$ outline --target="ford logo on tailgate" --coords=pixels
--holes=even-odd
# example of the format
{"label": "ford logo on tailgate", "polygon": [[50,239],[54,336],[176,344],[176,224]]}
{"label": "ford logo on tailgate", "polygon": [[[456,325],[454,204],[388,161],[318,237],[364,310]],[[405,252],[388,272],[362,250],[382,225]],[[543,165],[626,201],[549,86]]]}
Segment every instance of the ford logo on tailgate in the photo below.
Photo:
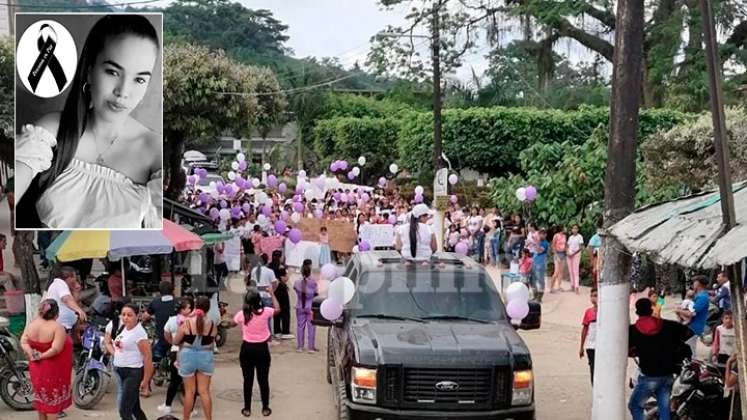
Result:
{"label": "ford logo on tailgate", "polygon": [[451,381],[442,381],[435,384],[435,388],[440,391],[455,391],[459,389],[459,384],[455,382]]}

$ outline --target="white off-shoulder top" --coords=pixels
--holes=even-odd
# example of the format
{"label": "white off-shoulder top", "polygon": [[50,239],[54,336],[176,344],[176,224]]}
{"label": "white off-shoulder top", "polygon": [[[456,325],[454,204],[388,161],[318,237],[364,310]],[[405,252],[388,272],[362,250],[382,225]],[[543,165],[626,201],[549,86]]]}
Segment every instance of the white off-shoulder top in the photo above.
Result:
{"label": "white off-shoulder top", "polygon": [[[162,199],[163,171],[159,170],[151,175],[146,185],[138,184],[122,173],[108,167],[74,158],[68,166],[42,194],[37,201],[36,208],[44,227],[55,229],[96,228],[106,229],[113,228],[136,229],[143,228],[162,228]],[[26,126],[17,141],[16,161],[21,162],[32,168],[35,174],[47,169],[51,166],[51,150],[56,144],[56,139],[52,134],[40,127]]]}

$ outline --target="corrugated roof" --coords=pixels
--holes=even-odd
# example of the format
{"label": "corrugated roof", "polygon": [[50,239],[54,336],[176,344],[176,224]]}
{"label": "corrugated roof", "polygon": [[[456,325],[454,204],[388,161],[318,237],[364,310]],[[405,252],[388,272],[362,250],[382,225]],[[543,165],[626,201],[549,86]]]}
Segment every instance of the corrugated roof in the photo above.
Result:
{"label": "corrugated roof", "polygon": [[722,217],[719,192],[715,191],[682,198],[668,202],[641,208],[613,226],[609,233],[614,236],[629,250],[649,254],[656,262],[677,264],[684,267],[699,267],[708,269],[736,263],[747,257],[747,181],[733,186],[737,223],[737,227],[723,237]]}

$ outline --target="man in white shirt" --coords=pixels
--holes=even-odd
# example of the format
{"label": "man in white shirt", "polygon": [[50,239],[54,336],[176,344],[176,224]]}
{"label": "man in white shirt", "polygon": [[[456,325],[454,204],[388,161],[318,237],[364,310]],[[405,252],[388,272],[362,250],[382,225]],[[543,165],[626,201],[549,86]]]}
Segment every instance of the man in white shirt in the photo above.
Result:
{"label": "man in white shirt", "polygon": [[86,321],[86,315],[74,298],[71,291],[76,289],[79,285],[75,269],[71,267],[65,266],[59,269],[57,276],[53,276],[51,281],[47,284],[47,290],[44,298],[54,299],[59,307],[59,314],[58,321],[65,329],[70,334],[78,318],[82,321]]}

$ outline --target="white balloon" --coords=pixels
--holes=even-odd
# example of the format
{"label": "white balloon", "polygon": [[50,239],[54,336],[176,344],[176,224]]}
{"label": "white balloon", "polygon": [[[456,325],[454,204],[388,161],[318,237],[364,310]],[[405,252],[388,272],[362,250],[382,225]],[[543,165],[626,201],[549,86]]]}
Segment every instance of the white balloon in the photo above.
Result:
{"label": "white balloon", "polygon": [[268,196],[265,192],[261,192],[257,194],[257,201],[261,204],[265,204],[268,200],[269,197]]}
{"label": "white balloon", "polygon": [[358,159],[358,164],[362,166],[364,166],[366,164],[366,160],[365,156],[360,156]]}
{"label": "white balloon", "polygon": [[295,223],[299,223],[301,219],[301,214],[296,212],[293,212],[290,217],[294,224]]}
{"label": "white balloon", "polygon": [[307,174],[305,170],[301,170],[298,172],[298,176],[301,178],[305,178]]}
{"label": "white balloon", "polygon": [[315,198],[315,194],[313,190],[309,189],[304,192],[305,199],[309,201],[310,201]]}
{"label": "white balloon", "polygon": [[237,156],[237,161],[239,161],[240,162],[245,160],[245,154],[243,153],[239,153]]}
{"label": "white balloon", "polygon": [[271,165],[269,163],[265,163],[263,166],[263,168],[265,171],[269,171],[271,169]]}
{"label": "white balloon", "polygon": [[255,188],[260,187],[258,186],[262,183],[261,182],[258,178],[254,178],[253,180],[252,178],[252,184],[254,187]]}
{"label": "white balloon", "polygon": [[424,192],[424,188],[422,186],[418,185],[419,186],[416,186],[415,190],[414,190],[416,194],[422,195]]}
{"label": "white balloon", "polygon": [[239,170],[239,163],[235,161],[231,163],[231,167],[234,171]]}
{"label": "white balloon", "polygon": [[215,190],[216,188],[216,182],[212,181],[209,184],[209,186],[211,190]]}
{"label": "white balloon", "polygon": [[228,179],[232,181],[236,179],[236,173],[233,171],[229,171],[228,174]]}
{"label": "white balloon", "polygon": [[220,195],[217,191],[218,190],[212,190],[210,194],[213,198],[217,199]]}
{"label": "white balloon", "polygon": [[220,219],[225,221],[231,217],[230,211],[229,210],[224,208],[225,209],[221,209],[219,213],[220,215]]}
{"label": "white balloon", "polygon": [[521,187],[516,190],[516,196],[518,200],[523,202],[524,201],[526,200],[526,189],[523,187]]}
{"label": "white balloon", "polygon": [[356,245],[352,248],[352,252],[355,253],[359,253],[359,249],[358,245]]}
{"label": "white balloon", "polygon": [[392,174],[396,174],[397,173],[399,168],[398,168],[397,164],[394,164],[394,163],[389,166],[389,169]]}
{"label": "white balloon", "polygon": [[346,277],[338,277],[329,284],[327,296],[332,298],[339,302],[343,303],[343,305],[349,303],[353,298],[355,294],[355,286],[352,280]]}
{"label": "white balloon", "polygon": [[529,291],[525,284],[521,282],[513,282],[506,290],[506,294],[507,302],[514,300],[528,301],[529,297]]}
{"label": "white balloon", "polygon": [[299,179],[297,185],[300,188],[305,190],[307,188],[306,181],[303,179]]}
{"label": "white balloon", "polygon": [[261,225],[266,225],[267,221],[268,223],[267,217],[263,214],[261,214],[257,216],[257,222]]}
{"label": "white balloon", "polygon": [[352,170],[353,173],[356,177],[360,175],[360,171],[361,171],[359,167],[354,167]]}

